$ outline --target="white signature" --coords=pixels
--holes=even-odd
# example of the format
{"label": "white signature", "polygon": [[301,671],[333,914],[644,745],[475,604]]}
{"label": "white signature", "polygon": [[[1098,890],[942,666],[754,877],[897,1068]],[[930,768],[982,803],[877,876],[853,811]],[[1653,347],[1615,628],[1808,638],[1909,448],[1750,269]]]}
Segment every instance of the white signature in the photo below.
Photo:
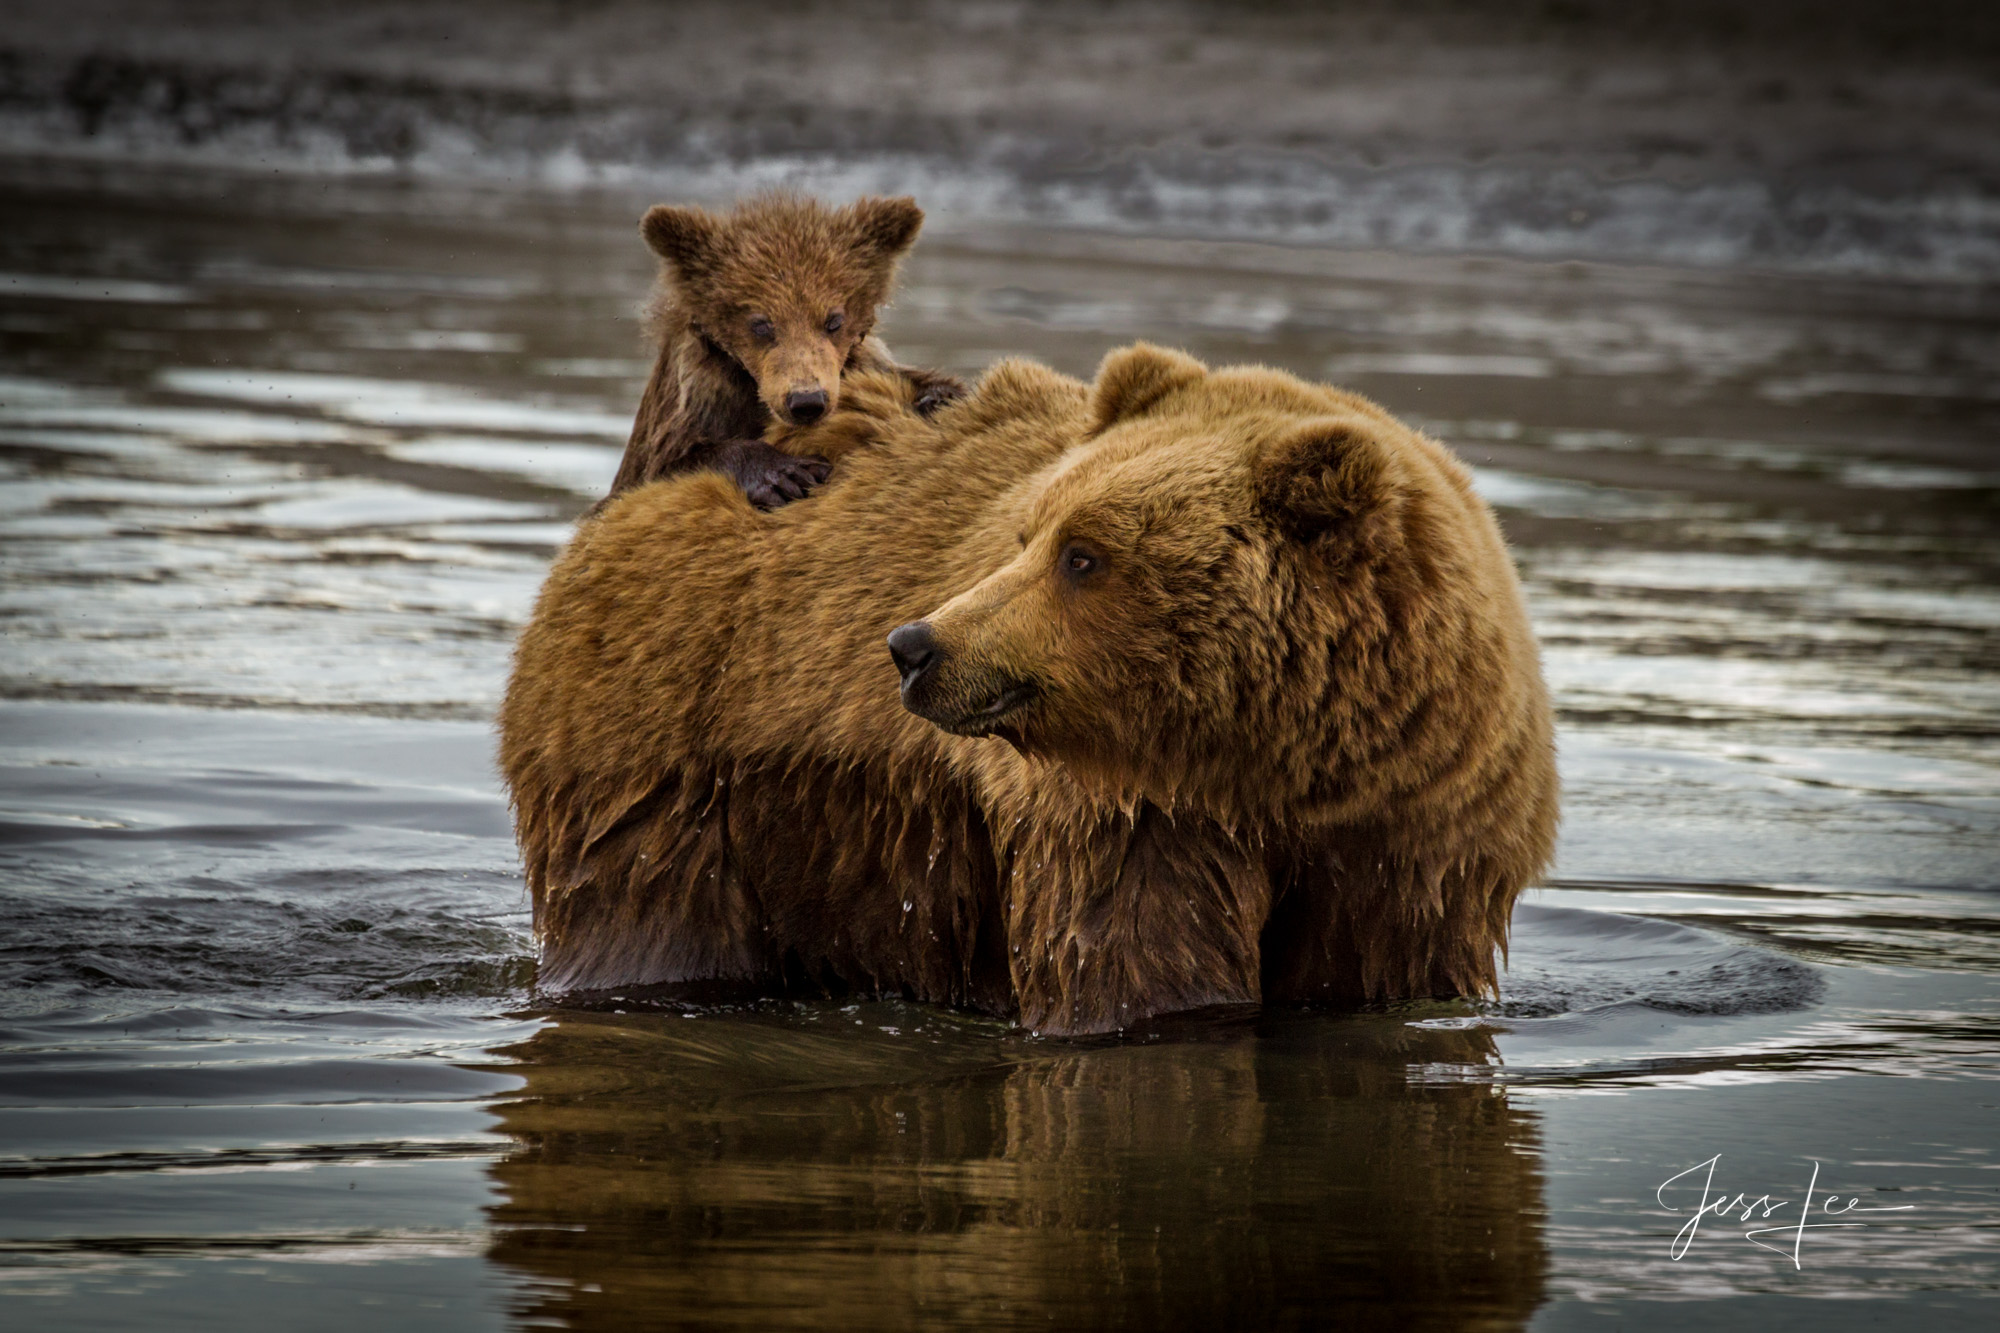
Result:
{"label": "white signature", "polygon": [[[1686,1210],[1669,1204],[1665,1196],[1669,1188],[1697,1173],[1702,1173],[1700,1201],[1670,1247],[1670,1259],[1680,1261],[1694,1241],[1704,1218],[1735,1215],[1740,1222],[1767,1220],[1793,1203],[1764,1194],[1753,1200],[1743,1192],[1730,1196],[1714,1192],[1713,1180],[1720,1153],[1669,1178],[1656,1189],[1656,1201],[1668,1212],[1679,1213]],[[1801,1250],[1806,1231],[1864,1227],[1865,1221],[1813,1221],[1813,1207],[1821,1165],[1815,1159],[1807,1192],[1795,1222],[1746,1230],[1743,1237],[1755,1245],[1791,1257],[1796,1268],[1801,1268]],[[1848,1197],[1843,1205],[1838,1195],[1830,1193],[1820,1199],[1821,1217],[1845,1217],[1851,1214],[1911,1210],[1916,1206],[1874,1207],[1860,1205],[1858,1197]],[[1760,1237],[1790,1234],[1790,1247],[1772,1244]],[[1692,1191],[1692,1181],[1681,1188]]]}

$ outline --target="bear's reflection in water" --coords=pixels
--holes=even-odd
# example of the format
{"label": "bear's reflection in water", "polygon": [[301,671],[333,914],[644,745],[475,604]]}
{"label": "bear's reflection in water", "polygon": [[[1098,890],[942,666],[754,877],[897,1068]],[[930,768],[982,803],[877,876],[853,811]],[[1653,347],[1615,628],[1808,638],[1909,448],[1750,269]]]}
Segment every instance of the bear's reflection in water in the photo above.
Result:
{"label": "bear's reflection in water", "polygon": [[954,1015],[897,1004],[770,1006],[737,1014],[565,1015],[509,1053],[528,1082],[520,1099],[497,1108],[517,1147],[496,1166],[494,1259],[524,1278],[516,1313],[526,1325],[568,1327],[1316,1327],[1354,1320],[1364,1327],[1519,1328],[1541,1300],[1545,1266],[1537,1122],[1483,1081],[1421,1080],[1420,1071],[1489,1064],[1492,1046],[1479,1032],[1415,1029],[1396,1016],[1268,1016],[1259,1023],[1184,1021],[1149,1040],[1096,1044],[1040,1042]]}

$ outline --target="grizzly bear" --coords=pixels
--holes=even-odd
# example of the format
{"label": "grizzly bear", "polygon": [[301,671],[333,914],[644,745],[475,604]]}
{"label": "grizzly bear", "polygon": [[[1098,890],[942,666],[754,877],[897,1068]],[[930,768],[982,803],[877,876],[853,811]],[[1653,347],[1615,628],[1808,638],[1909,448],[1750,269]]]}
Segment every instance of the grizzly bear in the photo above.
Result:
{"label": "grizzly bear", "polygon": [[830,986],[977,1008],[1053,1035],[1117,1031],[1163,1013],[1218,1005],[1371,1002],[1492,992],[1514,898],[1549,858],[1558,810],[1551,713],[1512,563],[1494,520],[1449,452],[1361,397],[1260,367],[1210,371],[1191,358],[1142,345],[1110,354],[1093,387],[1027,362],[1001,362],[964,398],[926,420],[906,379],[873,371],[851,376],[840,412],[779,440],[836,460],[840,470],[811,503],[760,514],[719,475],[693,475],[634,490],[585,523],[553,569],[521,640],[500,718],[501,748],[542,946],[544,989],[565,993],[651,985]]}
{"label": "grizzly bear", "polygon": [[711,468],[732,477],[755,507],[771,509],[802,496],[827,477],[828,460],[783,453],[762,440],[771,421],[808,425],[838,406],[841,375],[859,368],[899,371],[917,385],[919,410],[926,413],[963,393],[963,385],[947,375],[897,366],[872,332],[877,310],[889,294],[898,261],[915,240],[924,215],[911,198],[865,197],[837,211],[807,198],[774,193],[745,202],[725,217],[691,207],[653,206],[642,219],[641,233],[662,262],[648,320],[658,354],[608,499],[644,482],[687,470]]}

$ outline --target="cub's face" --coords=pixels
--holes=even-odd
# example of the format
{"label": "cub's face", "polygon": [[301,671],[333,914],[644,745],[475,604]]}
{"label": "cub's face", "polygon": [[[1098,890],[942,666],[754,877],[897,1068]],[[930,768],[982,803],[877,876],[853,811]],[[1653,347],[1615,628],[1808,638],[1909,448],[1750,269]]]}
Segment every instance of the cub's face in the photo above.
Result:
{"label": "cub's face", "polygon": [[863,305],[858,291],[834,291],[828,283],[811,281],[797,275],[782,275],[745,298],[702,311],[702,331],[745,369],[756,383],[759,399],[774,417],[790,425],[808,426],[838,406],[841,373],[856,344],[875,319],[872,305]]}
{"label": "cub's face", "polygon": [[841,374],[858,343],[872,331],[877,308],[887,298],[897,261],[915,239],[923,215],[911,199],[866,198],[839,210],[794,196],[769,196],[749,201],[722,218],[695,208],[656,206],[642,220],[642,234],[665,263],[669,278],[705,336],[752,376],[761,402],[777,419],[794,426],[810,425],[838,407]]}
{"label": "cub's face", "polygon": [[907,708],[954,735],[1003,737],[1027,753],[1055,759],[1114,788],[1156,790],[1198,782],[1204,756],[1256,747],[1258,730],[1311,730],[1316,720],[1298,713],[1295,673],[1323,662],[1344,621],[1356,613],[1340,586],[1365,583],[1358,564],[1381,559],[1395,543],[1394,458],[1375,437],[1377,423],[1308,385],[1268,371],[1209,373],[1190,358],[1142,346],[1109,356],[1096,384],[1092,434],[1051,468],[1022,514],[1017,550],[987,577],[889,638]]}

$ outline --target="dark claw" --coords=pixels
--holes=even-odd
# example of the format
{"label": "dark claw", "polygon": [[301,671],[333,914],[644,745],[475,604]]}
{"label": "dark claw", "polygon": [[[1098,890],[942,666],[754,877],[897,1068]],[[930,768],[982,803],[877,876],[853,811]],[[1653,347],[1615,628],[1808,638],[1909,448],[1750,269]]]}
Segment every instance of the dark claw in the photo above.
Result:
{"label": "dark claw", "polygon": [[754,508],[770,510],[804,497],[825,480],[831,469],[830,461],[817,457],[789,455],[760,441],[742,440],[727,442],[716,449],[713,465],[734,479]]}
{"label": "dark claw", "polygon": [[916,398],[913,405],[915,410],[920,416],[929,417],[942,408],[965,397],[968,391],[964,385],[952,380],[941,380],[930,383]]}

